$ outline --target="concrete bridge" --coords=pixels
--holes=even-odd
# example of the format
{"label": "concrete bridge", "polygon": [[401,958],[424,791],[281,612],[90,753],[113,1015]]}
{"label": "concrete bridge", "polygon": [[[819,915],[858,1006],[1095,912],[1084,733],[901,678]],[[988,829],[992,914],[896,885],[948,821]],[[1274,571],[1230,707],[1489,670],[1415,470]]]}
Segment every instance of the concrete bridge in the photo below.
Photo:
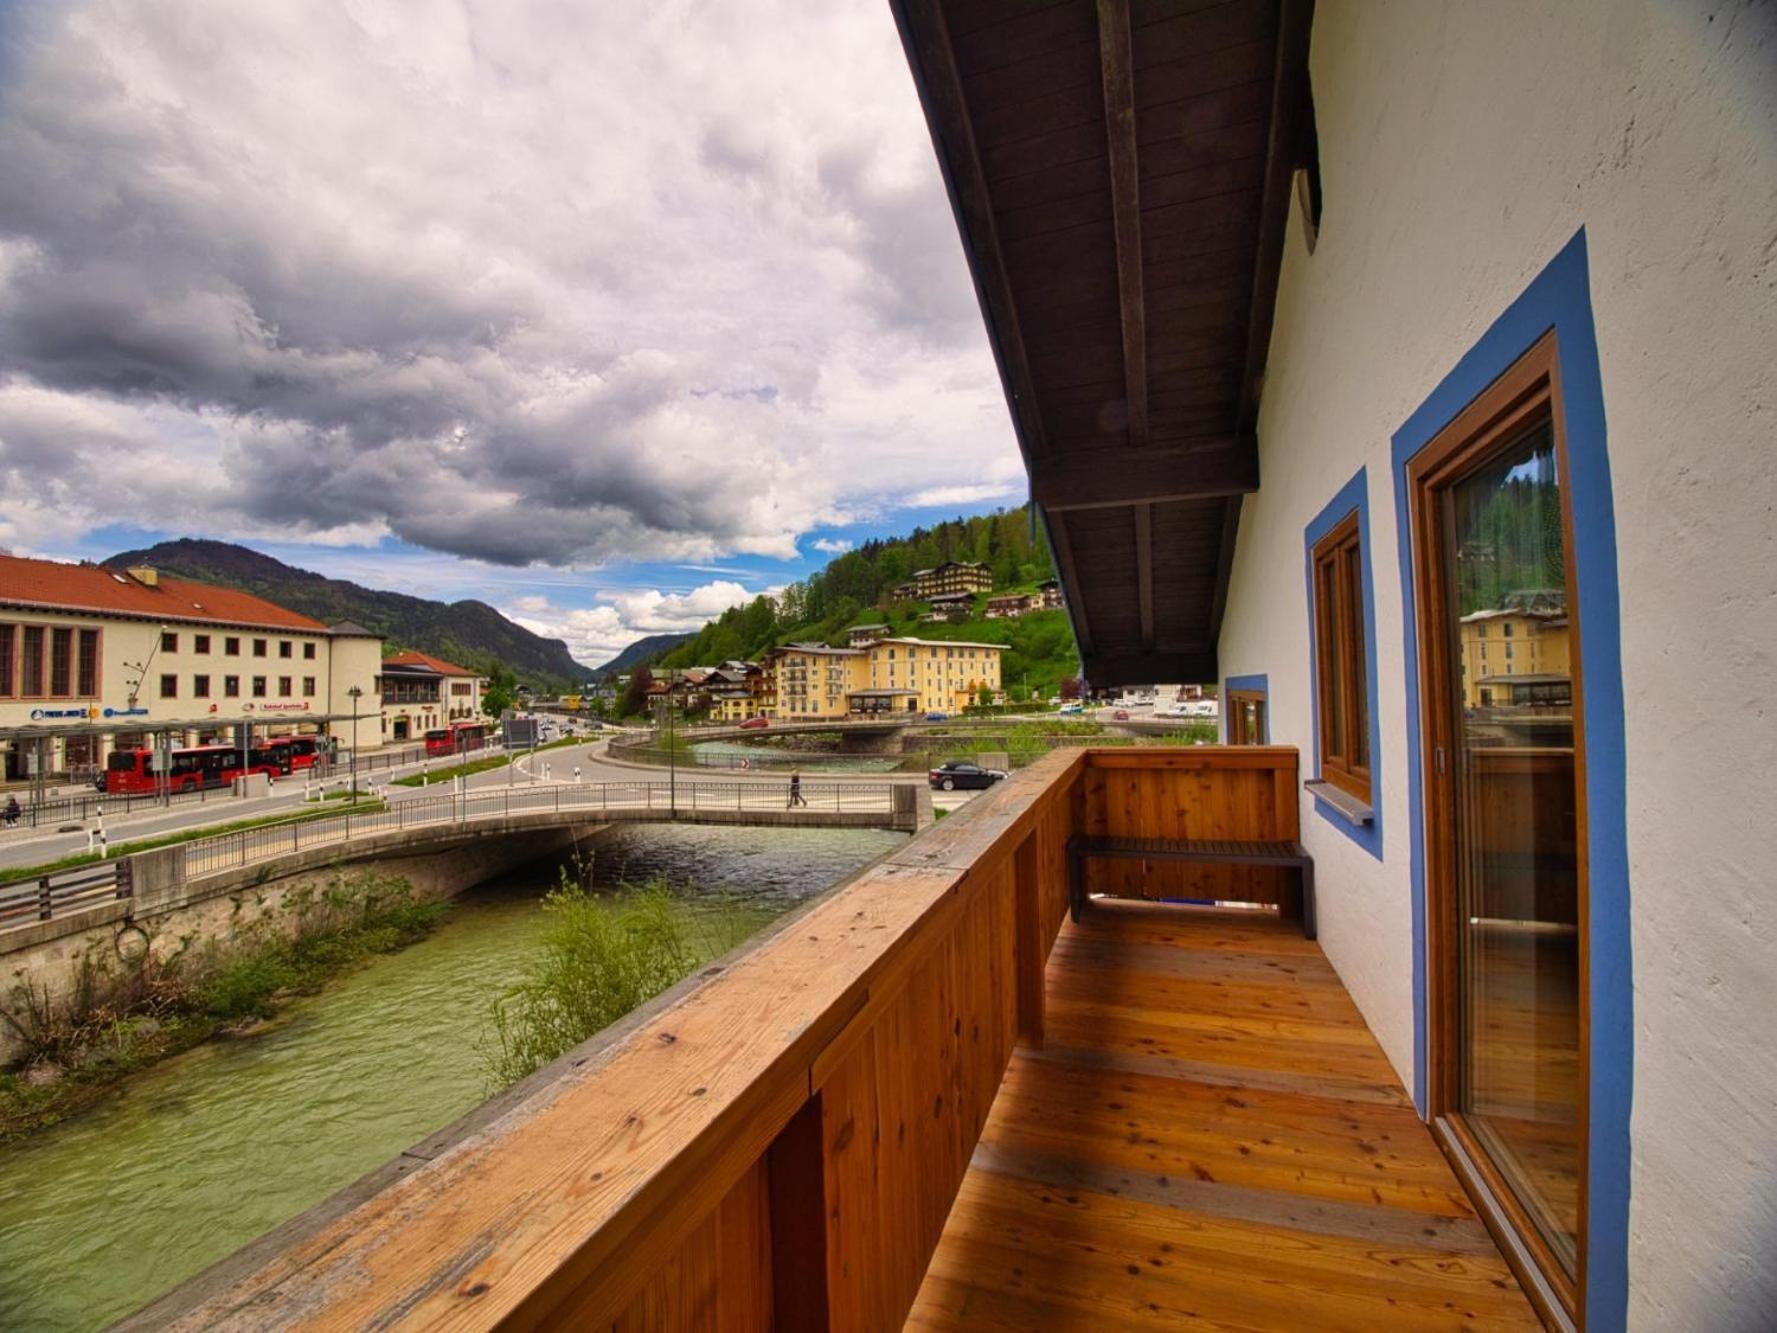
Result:
{"label": "concrete bridge", "polygon": [[[800,805],[790,806],[787,780],[762,781],[651,781],[506,787],[410,797],[377,809],[322,819],[291,820],[144,852],[111,862],[0,887],[0,958],[9,974],[57,996],[65,991],[81,956],[126,959],[185,938],[224,939],[257,920],[284,917],[302,893],[318,893],[343,872],[370,867],[406,879],[419,899],[447,898],[517,866],[570,852],[580,837],[614,823],[683,823],[801,828],[875,828],[912,833],[933,822],[931,795],[924,783],[814,781],[799,784]],[[0,1029],[0,1061],[16,1054],[11,1034]]]}

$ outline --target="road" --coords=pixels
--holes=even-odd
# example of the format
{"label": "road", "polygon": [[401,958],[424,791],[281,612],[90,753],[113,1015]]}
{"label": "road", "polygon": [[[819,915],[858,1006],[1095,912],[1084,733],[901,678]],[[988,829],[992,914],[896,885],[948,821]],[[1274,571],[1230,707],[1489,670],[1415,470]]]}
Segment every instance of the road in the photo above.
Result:
{"label": "road", "polygon": [[[475,790],[511,785],[572,784],[577,776],[580,784],[666,782],[670,778],[667,768],[614,762],[605,752],[607,738],[601,734],[584,744],[519,755],[517,762],[471,775],[464,781]],[[105,817],[105,831],[111,845],[248,819],[291,814],[316,807],[303,801],[309,784],[293,776],[278,782],[271,796],[246,800],[227,799]],[[0,831],[0,867],[40,865],[90,850],[93,821],[89,819],[72,832],[24,828]],[[687,767],[678,771],[679,783],[741,783],[788,790],[788,774],[749,774]],[[375,772],[364,785],[393,803],[434,795],[438,787],[408,787],[391,784],[389,778],[422,772],[426,764]],[[833,782],[869,784],[924,781],[922,774],[842,774],[808,773],[803,780],[811,784]],[[978,792],[933,792],[935,809],[958,809]],[[350,775],[340,773],[323,784],[329,791],[346,789]],[[440,759],[430,766],[447,768],[454,760]],[[343,813],[344,804],[337,801],[328,804]]]}

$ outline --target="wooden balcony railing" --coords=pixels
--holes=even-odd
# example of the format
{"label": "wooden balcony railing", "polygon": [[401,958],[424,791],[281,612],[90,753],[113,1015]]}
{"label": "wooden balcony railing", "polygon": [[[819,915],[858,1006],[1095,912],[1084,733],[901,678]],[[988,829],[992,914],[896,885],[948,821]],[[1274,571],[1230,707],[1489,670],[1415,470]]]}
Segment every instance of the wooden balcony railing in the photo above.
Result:
{"label": "wooden balcony railing", "polygon": [[[448,1327],[888,1329],[899,1328],[919,1290],[1019,1037],[1041,1040],[1045,964],[1067,912],[1066,842],[1071,835],[1273,839],[1296,837],[1296,753],[1288,748],[1208,748],[1054,752],[948,818],[600,1049],[490,1123],[421,1164],[355,1205],[334,1204],[246,1271],[226,1269],[157,1308],[178,1327]],[[1282,872],[1103,864],[1094,891],[1283,903]]]}

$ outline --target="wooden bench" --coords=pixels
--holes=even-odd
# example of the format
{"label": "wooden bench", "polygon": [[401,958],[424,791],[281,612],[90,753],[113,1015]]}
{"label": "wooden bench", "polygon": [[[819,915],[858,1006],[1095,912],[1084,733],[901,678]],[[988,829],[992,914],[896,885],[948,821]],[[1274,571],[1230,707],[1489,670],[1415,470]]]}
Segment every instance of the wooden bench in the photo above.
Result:
{"label": "wooden bench", "polygon": [[1313,863],[1310,855],[1298,841],[1254,841],[1097,837],[1076,835],[1068,841],[1069,897],[1072,919],[1079,921],[1086,905],[1085,860],[1089,858],[1132,860],[1162,860],[1188,863],[1295,868],[1300,872],[1301,914],[1305,938],[1316,939],[1316,928]]}

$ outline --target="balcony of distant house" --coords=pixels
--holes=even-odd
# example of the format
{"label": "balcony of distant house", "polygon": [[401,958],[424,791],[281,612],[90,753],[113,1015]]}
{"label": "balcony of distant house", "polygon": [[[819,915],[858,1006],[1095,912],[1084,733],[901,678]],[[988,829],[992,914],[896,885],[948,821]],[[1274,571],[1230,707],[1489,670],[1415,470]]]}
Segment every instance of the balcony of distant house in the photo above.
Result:
{"label": "balcony of distant house", "polygon": [[418,666],[393,666],[385,664],[378,680],[382,704],[389,706],[402,706],[440,703],[443,696],[443,675],[429,668]]}
{"label": "balcony of distant house", "polygon": [[955,592],[932,596],[929,600],[931,609],[921,617],[927,623],[950,623],[967,621],[973,614],[974,594],[970,592]]}

